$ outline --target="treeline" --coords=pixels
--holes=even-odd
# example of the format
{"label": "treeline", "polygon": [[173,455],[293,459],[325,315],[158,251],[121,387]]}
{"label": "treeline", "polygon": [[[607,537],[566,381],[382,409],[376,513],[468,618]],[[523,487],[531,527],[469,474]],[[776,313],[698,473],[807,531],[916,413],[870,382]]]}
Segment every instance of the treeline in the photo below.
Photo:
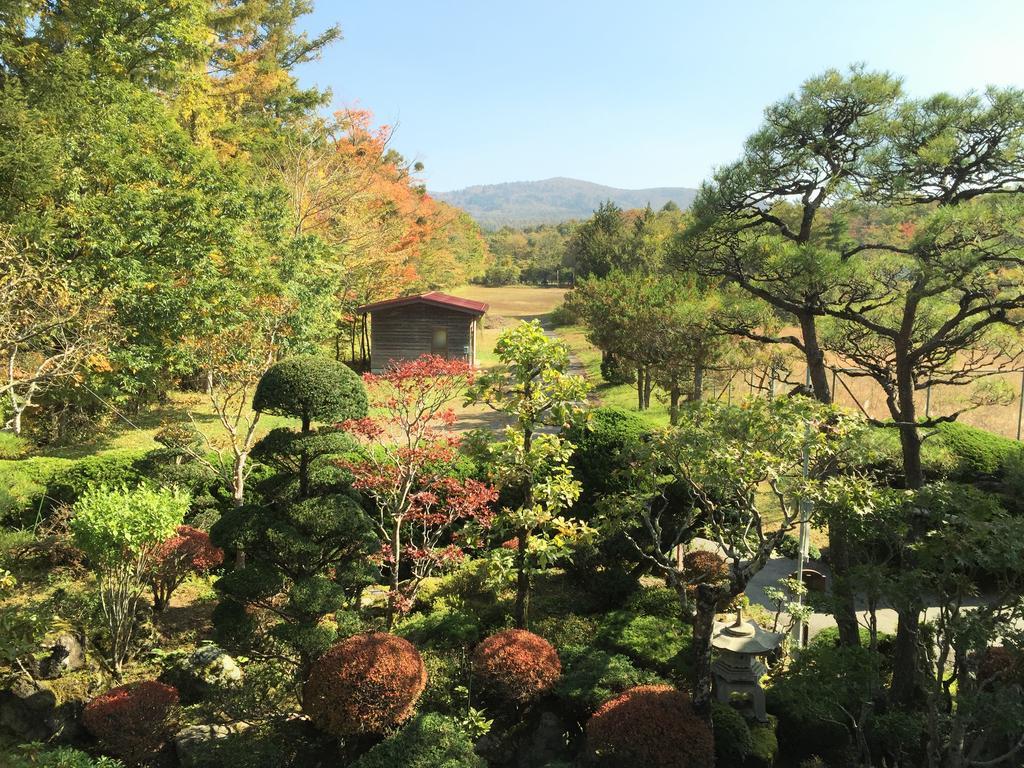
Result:
{"label": "treeline", "polygon": [[605,276],[615,267],[628,269],[656,257],[672,234],[681,230],[686,215],[672,201],[656,212],[652,208],[624,210],[611,201],[601,205],[590,219],[520,228],[505,227],[485,234],[492,260],[490,265],[478,281],[493,286],[520,283],[543,285],[572,285],[577,278],[593,275]]}
{"label": "treeline", "polygon": [[299,86],[293,71],[341,37],[336,26],[315,37],[298,31],[297,21],[311,10],[310,0],[98,0],[90,3],[13,1],[0,5],[0,352],[3,356],[1,423],[18,432],[27,426],[41,439],[67,439],[113,409],[130,414],[162,398],[185,378],[201,382],[215,370],[259,368],[286,353],[328,347],[336,357],[358,359],[365,351],[353,309],[365,302],[404,292],[458,285],[484,272],[487,245],[468,215],[430,198],[416,174],[422,169],[389,147],[391,132],[360,110],[322,116],[330,94]]}

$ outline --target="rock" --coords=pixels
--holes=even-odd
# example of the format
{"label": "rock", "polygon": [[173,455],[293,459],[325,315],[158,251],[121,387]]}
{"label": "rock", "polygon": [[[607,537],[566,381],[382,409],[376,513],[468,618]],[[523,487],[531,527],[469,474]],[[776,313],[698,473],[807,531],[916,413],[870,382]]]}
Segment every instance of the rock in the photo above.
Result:
{"label": "rock", "polygon": [[242,683],[243,671],[231,656],[220,647],[211,645],[200,648],[178,664],[166,670],[161,676],[161,680],[176,687],[184,703],[193,703],[207,697],[216,691],[236,687]]}
{"label": "rock", "polygon": [[57,710],[57,700],[53,691],[41,686],[26,676],[20,676],[14,680],[9,688],[0,692],[0,727],[25,741],[45,741],[51,736],[46,722]]}
{"label": "rock", "polygon": [[231,725],[213,724],[204,724],[187,726],[178,732],[173,739],[176,754],[182,768],[195,768],[204,750],[211,742],[229,737],[244,730],[248,726],[240,723]]}
{"label": "rock", "polygon": [[66,633],[59,635],[51,647],[49,656],[41,661],[39,665],[40,676],[44,679],[54,679],[67,672],[81,669],[85,664],[85,650],[83,644],[73,634]]}
{"label": "rock", "polygon": [[529,732],[523,734],[517,753],[517,764],[519,768],[533,768],[533,766],[543,766],[549,763],[556,762],[568,757],[566,749],[566,726],[554,712],[542,711]]}

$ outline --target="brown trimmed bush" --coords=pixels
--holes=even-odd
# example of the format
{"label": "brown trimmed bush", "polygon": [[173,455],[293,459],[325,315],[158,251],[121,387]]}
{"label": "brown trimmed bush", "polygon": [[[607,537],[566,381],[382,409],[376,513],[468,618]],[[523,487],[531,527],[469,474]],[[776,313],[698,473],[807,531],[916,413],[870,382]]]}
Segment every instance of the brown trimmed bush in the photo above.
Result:
{"label": "brown trimmed bush", "polygon": [[427,674],[422,658],[414,646],[406,640],[387,633],[371,632],[353,636],[331,648],[315,662],[304,688],[303,707],[318,728],[334,736],[384,733],[398,726],[410,717],[427,681]]}
{"label": "brown trimmed bush", "polygon": [[173,715],[179,698],[176,688],[156,681],[143,681],[114,688],[92,699],[84,709],[82,720],[85,727],[99,742],[103,751],[130,764],[139,763],[161,750],[173,733]]}
{"label": "brown trimmed bush", "polygon": [[561,664],[555,648],[544,638],[524,630],[512,629],[492,634],[478,645],[473,656],[473,671],[483,688],[506,700],[522,704],[537,698],[551,689],[561,676]]}
{"label": "brown trimmed bush", "polygon": [[635,766],[647,768],[713,768],[715,761],[714,741],[710,728],[694,711],[688,695],[669,686],[658,685],[635,687],[604,703],[589,720],[586,727],[587,752],[604,768],[625,768]]}

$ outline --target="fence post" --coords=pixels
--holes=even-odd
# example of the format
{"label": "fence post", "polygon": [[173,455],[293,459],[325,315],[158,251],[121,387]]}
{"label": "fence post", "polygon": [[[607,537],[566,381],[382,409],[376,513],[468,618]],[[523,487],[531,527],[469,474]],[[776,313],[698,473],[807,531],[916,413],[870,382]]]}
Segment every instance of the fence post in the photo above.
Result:
{"label": "fence post", "polygon": [[931,386],[930,381],[926,389],[925,419],[930,418],[930,406],[932,386]]}

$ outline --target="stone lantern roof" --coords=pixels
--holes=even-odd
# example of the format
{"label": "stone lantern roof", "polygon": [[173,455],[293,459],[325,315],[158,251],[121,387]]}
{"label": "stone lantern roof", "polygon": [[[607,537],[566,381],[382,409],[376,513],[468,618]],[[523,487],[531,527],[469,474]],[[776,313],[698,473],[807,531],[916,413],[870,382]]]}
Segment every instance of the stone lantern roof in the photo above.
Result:
{"label": "stone lantern roof", "polygon": [[746,621],[742,620],[742,615],[738,610],[736,620],[732,624],[716,623],[712,641],[712,646],[716,649],[740,654],[763,655],[777,649],[781,644],[785,635],[764,630],[753,620]]}

